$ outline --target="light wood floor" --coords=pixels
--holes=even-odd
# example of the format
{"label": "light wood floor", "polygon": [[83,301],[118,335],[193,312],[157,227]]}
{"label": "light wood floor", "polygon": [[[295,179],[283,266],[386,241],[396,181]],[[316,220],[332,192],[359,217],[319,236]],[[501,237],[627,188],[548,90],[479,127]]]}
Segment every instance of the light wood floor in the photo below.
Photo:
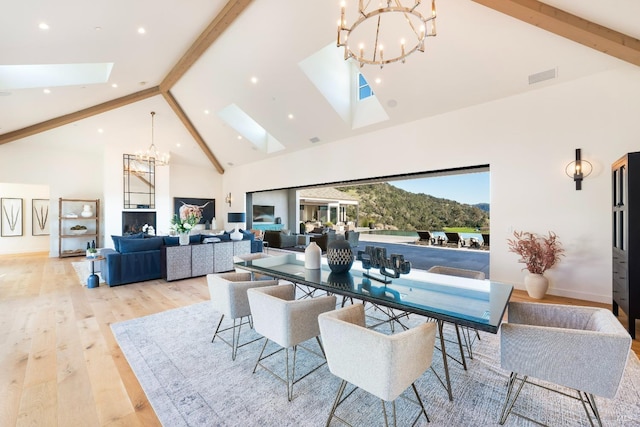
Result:
{"label": "light wood floor", "polygon": [[[91,289],[81,286],[71,264],[82,258],[50,258],[42,253],[38,255],[0,256],[0,415],[0,426],[28,425],[47,426],[155,426],[160,424],[136,378],[119,348],[110,329],[110,324],[208,300],[209,296],[205,278],[197,278],[169,283],[159,280],[110,288],[104,285]],[[544,302],[607,306],[589,302],[549,296]],[[529,300],[524,292],[516,291],[512,300]],[[640,354],[640,342],[634,339],[633,348],[636,354]]]}

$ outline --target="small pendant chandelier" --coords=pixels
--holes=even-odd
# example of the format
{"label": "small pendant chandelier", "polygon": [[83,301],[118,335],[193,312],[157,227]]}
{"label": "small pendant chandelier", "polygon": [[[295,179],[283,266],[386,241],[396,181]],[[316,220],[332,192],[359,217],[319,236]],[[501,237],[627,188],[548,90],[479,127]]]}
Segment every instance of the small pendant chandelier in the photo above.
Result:
{"label": "small pendant chandelier", "polygon": [[142,163],[147,162],[149,163],[152,162],[157,166],[164,166],[169,164],[170,157],[170,153],[162,153],[158,151],[155,145],[154,140],[154,117],[156,113],[152,111],[151,114],[151,144],[146,151],[137,151],[135,155],[137,161]]}

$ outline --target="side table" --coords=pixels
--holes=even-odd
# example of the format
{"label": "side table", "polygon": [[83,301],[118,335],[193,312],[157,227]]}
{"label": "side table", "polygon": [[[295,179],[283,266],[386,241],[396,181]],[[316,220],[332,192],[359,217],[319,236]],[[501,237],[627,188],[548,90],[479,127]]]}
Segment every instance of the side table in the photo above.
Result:
{"label": "side table", "polygon": [[104,258],[106,257],[99,255],[95,257],[86,257],[86,261],[87,260],[91,262],[91,275],[88,277],[87,282],[87,287],[90,288],[94,288],[99,286],[99,278],[95,273],[95,261],[100,261],[106,259]]}

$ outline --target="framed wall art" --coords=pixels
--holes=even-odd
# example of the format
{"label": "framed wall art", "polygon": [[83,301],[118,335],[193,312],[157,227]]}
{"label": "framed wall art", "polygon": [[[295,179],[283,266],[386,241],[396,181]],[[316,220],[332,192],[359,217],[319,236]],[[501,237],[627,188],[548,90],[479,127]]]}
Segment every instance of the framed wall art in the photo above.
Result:
{"label": "framed wall art", "polygon": [[23,198],[0,198],[1,232],[1,237],[19,236],[23,235]]}
{"label": "framed wall art", "polygon": [[49,226],[49,199],[32,199],[32,235],[35,236],[50,235]]}
{"label": "framed wall art", "polygon": [[202,217],[199,224],[205,224],[207,221],[212,222],[213,218],[215,218],[215,199],[190,198],[174,197],[174,213],[179,215],[179,210],[182,205],[185,204],[195,205],[201,208],[202,212]]}

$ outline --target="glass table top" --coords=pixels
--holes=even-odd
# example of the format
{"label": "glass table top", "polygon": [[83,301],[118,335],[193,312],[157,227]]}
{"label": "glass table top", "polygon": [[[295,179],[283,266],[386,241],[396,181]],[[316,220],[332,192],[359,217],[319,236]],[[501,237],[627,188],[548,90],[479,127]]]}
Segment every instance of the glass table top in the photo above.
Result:
{"label": "glass table top", "polygon": [[374,269],[370,271],[362,269],[360,261],[355,261],[350,271],[346,273],[335,273],[331,271],[324,258],[320,269],[314,270],[304,269],[304,254],[286,254],[288,255],[266,257],[234,263],[236,267],[319,289],[332,293],[354,298],[389,307],[467,326],[497,334],[514,286],[496,282],[440,275],[415,270],[396,279],[391,279],[391,283],[385,283],[366,276],[379,276]]}

